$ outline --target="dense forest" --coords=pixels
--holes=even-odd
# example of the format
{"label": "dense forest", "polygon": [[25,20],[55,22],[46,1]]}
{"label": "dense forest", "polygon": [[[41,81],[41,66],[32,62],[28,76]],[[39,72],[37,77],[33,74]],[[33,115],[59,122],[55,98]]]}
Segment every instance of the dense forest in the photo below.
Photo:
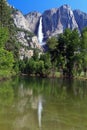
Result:
{"label": "dense forest", "polygon": [[5,0],[1,0],[0,3],[0,79],[4,78],[8,78],[10,76],[15,74],[17,68],[16,67],[16,63],[18,59],[18,44],[16,38],[16,34],[15,27],[12,17],[11,17],[13,9],[12,11],[12,8],[9,6],[8,6],[7,2]]}
{"label": "dense forest", "polygon": [[51,37],[51,38],[47,40],[48,51],[47,52],[43,54],[39,57],[37,52],[36,51],[31,59],[26,59],[26,58],[22,61],[20,61],[20,70],[22,73],[33,74],[43,76],[47,76],[51,74],[51,76],[55,76],[56,72],[59,72],[60,75],[64,77],[73,78],[71,77],[83,75],[86,76],[87,66],[87,32],[87,28],[85,28],[80,35],[77,29],[73,30],[73,31],[69,29],[66,29],[63,34],[61,34],[56,37]]}
{"label": "dense forest", "polygon": [[79,31],[76,29],[72,30],[68,29],[65,30],[63,34],[61,34],[56,37],[52,37],[47,40],[47,44],[48,48],[47,52],[40,54],[39,53],[37,49],[35,50],[33,56],[29,59],[25,57],[23,60],[19,59],[19,49],[20,47],[16,37],[16,28],[13,21],[12,16],[13,9],[9,6],[7,4],[5,0],[1,0],[0,3],[0,79],[3,78],[11,76],[15,74],[22,73],[22,74],[35,75],[44,77],[51,76],[55,76],[56,74],[56,72],[58,72],[60,76],[72,78],[72,77],[82,75],[86,76],[87,66],[87,28],[84,28],[80,35]]}

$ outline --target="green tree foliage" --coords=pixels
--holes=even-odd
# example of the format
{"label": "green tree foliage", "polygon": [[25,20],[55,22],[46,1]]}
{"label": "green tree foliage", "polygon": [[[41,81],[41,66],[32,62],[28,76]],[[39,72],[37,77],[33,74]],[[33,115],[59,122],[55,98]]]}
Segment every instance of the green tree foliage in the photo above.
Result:
{"label": "green tree foliage", "polygon": [[55,49],[57,44],[58,44],[57,38],[55,37],[50,37],[52,38],[48,39],[47,43],[49,47],[49,49],[50,51]]}
{"label": "green tree foliage", "polygon": [[82,65],[84,73],[86,76],[87,68],[87,27],[83,29],[81,39],[81,51],[82,61]]}
{"label": "green tree foliage", "polygon": [[49,39],[48,38],[47,44],[49,48],[47,53],[40,55],[40,58],[37,51],[35,50],[32,58],[28,59],[25,58],[24,60],[19,63],[21,63],[20,66],[21,69],[20,70],[21,72],[29,74],[33,74],[47,77],[52,71],[54,74],[57,67],[60,72],[60,69],[64,77],[68,77],[71,78],[75,75],[80,74],[83,70],[85,75],[86,74],[87,66],[87,31],[86,27],[83,31],[81,37],[79,34],[77,30],[75,28],[74,30],[66,29],[63,34],[58,35],[58,37],[53,37]]}
{"label": "green tree foliage", "polygon": [[6,49],[5,51],[2,47],[0,50],[0,70],[11,70],[12,71],[14,61],[13,54],[12,53],[7,51]]}
{"label": "green tree foliage", "polygon": [[72,31],[70,29],[66,29],[62,35],[61,33],[58,37],[58,40],[55,41],[54,39],[55,46],[53,48],[53,46],[51,47],[53,39],[52,38],[47,42],[49,49],[52,48],[52,52],[51,50],[50,53],[52,56],[50,57],[54,57],[51,59],[55,59],[52,61],[56,61],[57,59],[57,66],[61,68],[63,71],[63,75],[66,76],[71,77],[73,76],[73,72],[74,66],[76,62],[78,59],[79,52],[80,46],[80,39],[78,31],[76,29]]}
{"label": "green tree foliage", "polygon": [[33,57],[32,57],[35,61],[38,60],[39,54],[38,56],[39,52],[36,48],[33,52]]}
{"label": "green tree foliage", "polygon": [[5,43],[7,42],[9,35],[8,28],[4,27],[0,27],[0,78],[9,76],[13,70],[14,60],[12,52],[10,52],[6,50],[5,49]]}
{"label": "green tree foliage", "polygon": [[51,55],[51,62],[54,63],[56,59],[57,52],[57,48],[56,47],[58,43],[58,39],[55,37],[51,37],[51,38],[47,40],[47,44],[49,48],[48,50]]}
{"label": "green tree foliage", "polygon": [[7,4],[6,0],[0,0],[0,21],[2,26],[5,27],[9,27],[11,20],[11,15],[10,17],[11,13],[11,10],[9,6]]}
{"label": "green tree foliage", "polygon": [[16,73],[18,71],[18,67],[19,67],[18,63],[19,55],[19,47],[20,47],[17,39],[16,36],[17,31],[16,30],[12,16],[12,13],[14,9],[10,6],[8,5],[7,0],[0,0],[0,47],[1,47],[10,52],[13,53],[14,59],[15,59],[14,63],[14,67],[13,67]]}
{"label": "green tree foliage", "polygon": [[9,35],[9,33],[8,28],[4,27],[6,28],[2,27],[0,27],[0,48],[3,47],[5,47],[5,43],[7,42]]}
{"label": "green tree foliage", "polygon": [[63,35],[64,35],[65,47],[65,61],[66,59],[65,63],[66,61],[65,65],[66,69],[65,67],[66,71],[66,73],[64,74],[68,75],[68,77],[74,76],[73,75],[73,73],[74,65],[78,59],[77,60],[77,56],[79,53],[80,43],[78,31],[76,29],[72,31],[70,29],[66,29]]}
{"label": "green tree foliage", "polygon": [[51,61],[51,57],[50,57],[49,53],[44,53],[46,54],[42,54],[40,57],[40,60],[43,61],[44,65],[43,75],[44,74],[46,76],[50,74],[51,72],[52,65]]}
{"label": "green tree foliage", "polygon": [[44,54],[43,53],[40,57],[38,56],[39,57],[35,56],[36,54],[39,55],[36,53],[34,53],[33,57],[29,58],[31,59],[25,58],[24,60],[20,60],[19,63],[20,72],[23,73],[31,75],[31,74],[34,75],[32,74],[37,75],[44,77],[48,76],[50,74],[51,68],[51,59],[49,54],[48,53]]}
{"label": "green tree foliage", "polygon": [[3,27],[4,27],[8,28],[9,34],[9,36],[7,42],[5,42],[5,46],[6,50],[14,52],[13,53],[15,58],[19,57],[18,56],[18,50],[19,48],[16,36],[16,30],[12,16],[13,8],[9,6],[6,0],[0,0],[0,23],[1,27],[0,28]]}

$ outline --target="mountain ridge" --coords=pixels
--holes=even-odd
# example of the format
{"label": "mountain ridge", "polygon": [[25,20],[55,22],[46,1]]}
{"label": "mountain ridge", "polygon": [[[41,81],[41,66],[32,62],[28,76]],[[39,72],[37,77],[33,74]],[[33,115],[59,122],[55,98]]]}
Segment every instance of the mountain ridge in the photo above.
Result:
{"label": "mountain ridge", "polygon": [[[29,14],[24,15],[22,14],[24,19],[26,20],[23,20],[28,22],[25,22],[29,24],[24,24],[22,28],[29,30],[35,34],[36,35],[38,35],[38,30],[40,17],[42,16],[42,23],[43,29],[44,39],[46,40],[48,37],[57,35],[61,33],[63,33],[63,32],[66,28],[70,28],[72,30],[76,28],[81,32],[83,28],[87,26],[87,13],[83,12],[78,9],[72,10],[70,6],[65,4],[63,5],[58,8],[54,8],[46,10],[41,14],[41,13],[37,11],[31,12],[27,13]],[[17,27],[18,25],[19,24],[20,27],[20,23],[15,23]],[[27,27],[26,29],[24,25],[27,25]],[[19,18],[20,20],[20,15]],[[17,18],[18,20],[18,17]],[[22,23],[22,20],[21,21]]]}

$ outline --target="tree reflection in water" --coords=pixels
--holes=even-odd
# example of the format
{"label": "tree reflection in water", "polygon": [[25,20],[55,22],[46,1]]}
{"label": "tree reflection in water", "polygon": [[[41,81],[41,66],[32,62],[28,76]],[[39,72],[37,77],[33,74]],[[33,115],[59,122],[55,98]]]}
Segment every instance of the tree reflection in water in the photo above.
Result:
{"label": "tree reflection in water", "polygon": [[4,83],[0,83],[0,130],[58,130],[68,130],[72,129],[79,130],[87,130],[87,83],[86,81],[72,80],[71,81],[62,79],[55,79],[55,78],[51,80],[49,79],[45,79],[31,78],[33,79],[27,78],[22,78],[19,80],[15,80],[17,79]]}

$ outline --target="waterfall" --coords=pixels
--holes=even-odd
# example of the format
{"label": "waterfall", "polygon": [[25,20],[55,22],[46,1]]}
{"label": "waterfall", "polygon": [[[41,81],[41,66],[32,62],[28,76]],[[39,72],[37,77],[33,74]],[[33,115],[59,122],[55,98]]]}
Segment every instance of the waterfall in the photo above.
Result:
{"label": "waterfall", "polygon": [[38,40],[41,45],[43,44],[43,38],[42,25],[42,17],[40,17],[39,25],[38,32]]}

